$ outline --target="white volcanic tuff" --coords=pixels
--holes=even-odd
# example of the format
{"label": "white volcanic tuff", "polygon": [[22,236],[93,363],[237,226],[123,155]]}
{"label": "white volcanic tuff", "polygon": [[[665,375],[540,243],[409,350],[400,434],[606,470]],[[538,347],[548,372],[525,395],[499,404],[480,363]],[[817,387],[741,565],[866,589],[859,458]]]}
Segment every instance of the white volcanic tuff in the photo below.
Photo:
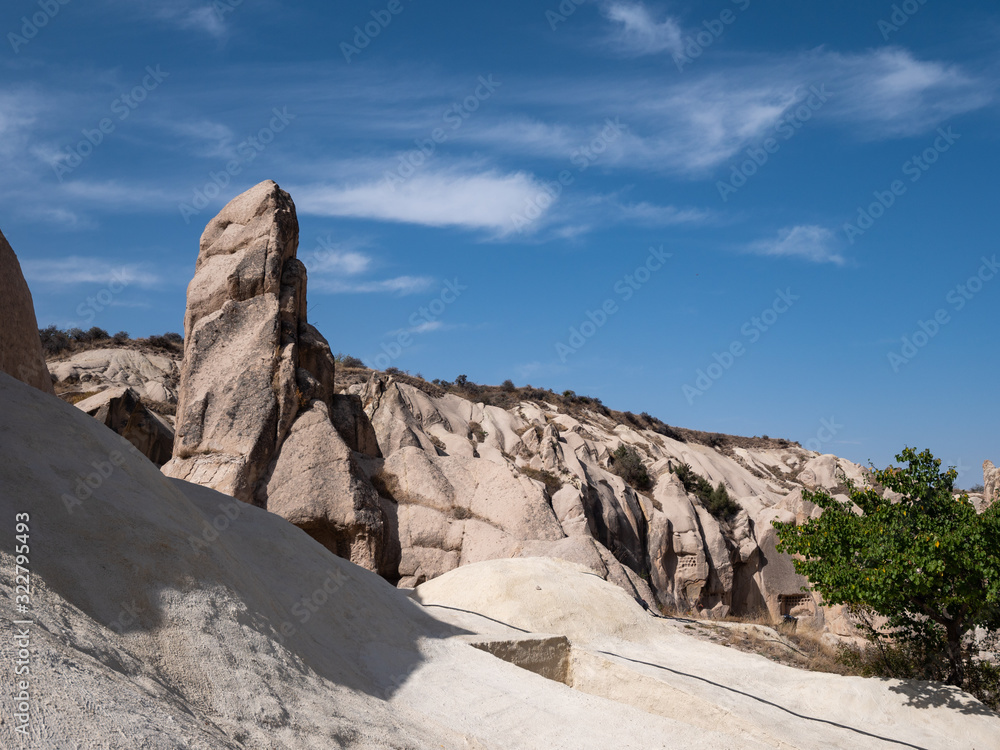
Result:
{"label": "white volcanic tuff", "polygon": [[177,403],[177,388],[176,383],[179,373],[177,362],[171,357],[138,350],[120,349],[94,349],[76,353],[66,359],[50,362],[52,374],[60,381],[77,380],[79,391],[101,390],[122,385],[131,387],[142,399],[166,403]]}
{"label": "white volcanic tuff", "polygon": [[[309,748],[489,750],[643,750],[670,746],[693,750],[913,746],[936,750],[990,747],[1000,724],[963,693],[942,687],[937,697],[963,707],[959,710],[927,701],[926,684],[887,682],[804,672],[690,638],[664,620],[647,616],[622,592],[578,566],[543,560],[491,561],[461,568],[419,588],[424,608],[368,571],[336,557],[287,521],[210,489],[165,477],[123,439],[76,409],[0,373],[0,515],[29,514],[32,582],[29,745],[48,748],[305,750]],[[511,665],[469,645],[518,638],[527,644],[557,641],[544,633],[569,636],[572,688]],[[68,511],[58,498],[106,462],[113,466],[99,490]],[[0,725],[0,746],[24,746],[10,714]],[[13,570],[12,535],[0,538],[0,568]],[[10,637],[0,640],[0,661],[12,664],[16,646]],[[0,576],[0,597],[13,602],[13,579]],[[0,611],[0,629],[15,632],[9,607]],[[905,706],[911,695],[921,706]]]}
{"label": "white volcanic tuff", "polygon": [[[362,395],[386,459],[368,467],[393,486],[399,530],[401,585],[413,585],[464,564],[490,557],[549,555],[582,562],[649,604],[660,602],[717,614],[768,609],[774,617],[792,610],[811,618],[814,624],[849,633],[836,610],[824,612],[811,597],[803,604],[800,590],[807,582],[794,572],[789,558],[776,552],[771,520],[805,520],[816,508],[803,506],[799,490],[806,486],[834,489],[842,483],[841,474],[860,480],[862,468],[834,456],[822,456],[795,446],[733,449],[731,454],[615,423],[595,412],[563,413],[553,404],[525,402],[510,410],[474,403],[451,393],[437,398],[411,385],[376,375],[366,385],[351,388]],[[729,521],[719,522],[688,494],[669,468],[685,462],[714,485],[721,482],[744,510]],[[623,442],[637,448],[658,481],[650,497],[641,496],[608,469],[609,455]],[[529,470],[545,471],[559,477],[563,488],[551,493],[522,473]],[[589,536],[597,546],[566,542],[566,538]],[[486,434],[481,440],[470,433],[469,422],[478,423]],[[471,500],[485,487],[476,508]]]}
{"label": "white volcanic tuff", "polygon": [[[930,700],[926,683],[844,677],[784,667],[766,658],[699,642],[692,642],[679,622],[648,616],[630,598],[580,567],[557,560],[497,560],[461,568],[418,587],[415,597],[440,617],[481,635],[475,640],[513,639],[524,632],[567,637],[571,645],[569,680],[575,690],[602,696],[723,736],[719,748],[888,748],[904,746],[926,748],[993,747],[1000,728],[1000,718],[955,688],[940,688],[947,693]],[[685,747],[684,736],[672,736],[664,746]]]}

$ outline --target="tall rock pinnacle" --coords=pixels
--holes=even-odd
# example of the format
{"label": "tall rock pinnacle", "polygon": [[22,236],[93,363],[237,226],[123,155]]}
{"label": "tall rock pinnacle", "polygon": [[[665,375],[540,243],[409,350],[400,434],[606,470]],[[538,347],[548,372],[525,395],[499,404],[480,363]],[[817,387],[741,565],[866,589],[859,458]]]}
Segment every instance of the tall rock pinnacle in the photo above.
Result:
{"label": "tall rock pinnacle", "polygon": [[298,225],[292,198],[272,181],[264,181],[231,201],[208,225],[202,237],[194,277],[188,288],[184,349],[173,459],[162,468],[165,474],[211,487],[284,516],[337,554],[374,571],[379,569],[385,539],[385,524],[377,493],[355,463],[352,453],[330,420],[334,394],[334,359],[326,340],[306,319],[306,267],[297,259]]}

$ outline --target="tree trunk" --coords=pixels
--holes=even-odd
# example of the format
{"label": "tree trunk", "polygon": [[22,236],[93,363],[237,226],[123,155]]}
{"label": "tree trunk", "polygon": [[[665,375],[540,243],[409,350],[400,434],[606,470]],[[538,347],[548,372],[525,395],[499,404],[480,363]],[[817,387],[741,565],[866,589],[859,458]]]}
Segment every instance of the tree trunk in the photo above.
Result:
{"label": "tree trunk", "polygon": [[964,661],[962,655],[962,634],[958,621],[950,620],[945,623],[947,638],[947,654],[949,661],[950,671],[947,683],[962,688],[965,681]]}

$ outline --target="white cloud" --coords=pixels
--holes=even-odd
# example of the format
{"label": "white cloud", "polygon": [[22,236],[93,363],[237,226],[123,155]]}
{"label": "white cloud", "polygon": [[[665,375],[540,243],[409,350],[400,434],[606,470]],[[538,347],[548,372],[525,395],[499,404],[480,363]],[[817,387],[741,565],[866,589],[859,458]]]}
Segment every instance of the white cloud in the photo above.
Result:
{"label": "white cloud", "polygon": [[354,293],[394,293],[401,296],[425,291],[436,282],[433,278],[418,276],[401,276],[393,278],[371,281],[332,279],[322,278],[314,283],[310,281],[310,289],[315,291],[335,294]]}
{"label": "white cloud", "polygon": [[113,282],[141,288],[152,288],[160,285],[161,277],[147,270],[145,264],[119,264],[100,258],[73,256],[40,260],[26,259],[21,261],[21,267],[26,279],[33,285],[62,287],[86,284],[96,284],[107,285]]}
{"label": "white cloud", "polygon": [[747,251],[753,254],[775,257],[788,257],[797,258],[817,263],[832,263],[842,266],[846,261],[834,248],[834,233],[827,228],[815,225],[799,225],[779,230],[777,238],[757,241],[746,247]]}
{"label": "white cloud", "polygon": [[686,208],[682,209],[671,205],[657,205],[642,201],[634,204],[615,204],[622,220],[656,226],[666,226],[690,223],[701,223],[710,217],[710,212],[704,209]]}
{"label": "white cloud", "polygon": [[629,128],[598,157],[593,166],[604,170],[635,169],[702,179],[751,145],[774,133],[783,119],[790,116],[812,97],[812,86],[823,91],[825,100],[808,109],[809,129],[836,126],[847,130],[857,140],[915,135],[932,130],[951,117],[987,106],[995,97],[995,86],[947,62],[919,60],[906,50],[891,48],[847,55],[820,49],[792,56],[747,55],[733,65],[727,57],[725,67],[705,65],[682,76],[656,81],[646,76],[619,75],[613,79],[549,80],[517,90],[521,110],[540,109],[546,114],[485,114],[465,128],[461,138],[500,152],[522,154],[569,164],[573,154],[592,142],[599,124],[610,114]]}
{"label": "white cloud", "polygon": [[513,230],[512,215],[523,212],[527,203],[543,194],[542,186],[529,175],[522,172],[503,174],[493,170],[476,173],[464,173],[453,170],[432,172],[428,170],[413,176],[402,184],[393,184],[382,177],[364,182],[345,185],[308,185],[293,189],[299,213],[306,214],[380,220],[440,227],[458,227],[468,229],[491,230],[503,236]]}
{"label": "white cloud", "polygon": [[605,4],[604,13],[617,27],[612,40],[615,46],[624,53],[636,56],[654,54],[666,51],[674,55],[680,54],[683,49],[682,31],[678,21],[668,16],[662,21],[655,20],[649,9],[641,2],[628,2],[618,0]]}
{"label": "white cloud", "polygon": [[816,56],[815,67],[831,69],[830,89],[834,91],[831,101],[831,111],[841,122],[862,124],[861,137],[894,137],[915,135],[934,128],[948,118],[986,106],[994,97],[994,86],[967,73],[958,65],[937,61],[918,61],[909,51],[899,48],[887,48],[856,55],[823,53]]}

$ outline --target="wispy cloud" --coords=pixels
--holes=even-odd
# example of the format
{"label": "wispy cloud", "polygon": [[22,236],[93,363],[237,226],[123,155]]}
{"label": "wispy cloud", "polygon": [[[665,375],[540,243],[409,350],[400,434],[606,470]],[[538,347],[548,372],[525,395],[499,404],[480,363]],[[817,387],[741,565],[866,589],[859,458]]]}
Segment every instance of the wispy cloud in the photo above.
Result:
{"label": "wispy cloud", "polygon": [[779,230],[777,238],[756,241],[746,247],[746,251],[753,254],[775,257],[796,258],[816,263],[831,263],[842,266],[846,261],[836,250],[833,232],[827,228],[815,225],[799,225]]}
{"label": "wispy cloud", "polygon": [[831,114],[845,124],[861,124],[862,130],[858,134],[863,138],[878,138],[917,135],[954,116],[982,108],[995,99],[996,84],[976,77],[955,64],[931,60],[918,60],[906,49],[891,47],[866,53],[847,55],[822,51],[816,53],[806,64],[812,63],[817,68],[815,81],[821,81],[819,68],[831,70],[830,88],[834,91],[830,109]]}
{"label": "wispy cloud", "polygon": [[422,276],[399,276],[392,278],[372,281],[321,278],[314,282],[310,282],[310,288],[315,291],[336,294],[354,293],[359,294],[384,293],[392,293],[402,296],[426,291],[435,283],[435,279]]}
{"label": "wispy cloud", "polygon": [[[130,8],[140,10],[144,16],[154,18],[168,23],[180,29],[197,31],[218,39],[226,36],[227,31],[223,12],[219,9],[230,6],[208,0],[135,0],[128,0],[127,4]],[[119,0],[111,0],[119,6],[126,4]]]}
{"label": "wispy cloud", "polygon": [[306,214],[399,222],[438,227],[455,227],[478,230],[491,230],[501,235],[511,231],[511,215],[524,210],[525,204],[542,193],[542,187],[533,177],[523,172],[503,173],[493,170],[472,173],[430,170],[412,177],[401,185],[393,185],[381,177],[366,182],[343,185],[308,185],[295,188],[296,201],[299,212]]}
{"label": "wispy cloud", "polygon": [[603,11],[606,16],[616,27],[611,42],[618,51],[634,56],[657,54],[666,51],[673,55],[681,54],[683,47],[682,32],[680,24],[673,18],[668,16],[661,21],[657,21],[650,10],[641,2],[615,0],[604,5]]}
{"label": "wispy cloud", "polygon": [[32,285],[60,287],[88,284],[107,284],[117,282],[140,288],[153,288],[159,286],[162,280],[160,276],[148,270],[146,264],[119,264],[100,258],[73,256],[59,258],[22,260],[21,264],[25,277]]}

